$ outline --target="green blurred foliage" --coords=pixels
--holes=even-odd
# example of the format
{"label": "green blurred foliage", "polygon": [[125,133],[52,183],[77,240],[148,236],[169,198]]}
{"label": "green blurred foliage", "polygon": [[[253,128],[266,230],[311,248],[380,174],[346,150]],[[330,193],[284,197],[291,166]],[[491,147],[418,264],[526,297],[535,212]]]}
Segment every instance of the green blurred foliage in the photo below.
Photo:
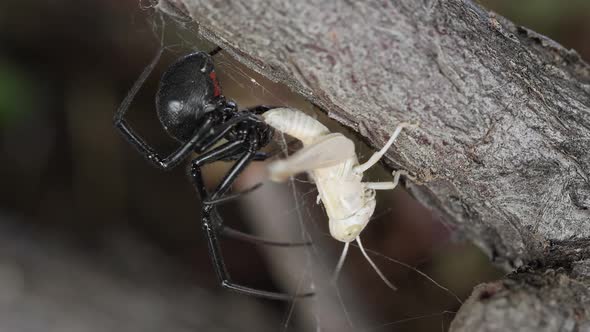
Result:
{"label": "green blurred foliage", "polygon": [[31,112],[33,108],[33,102],[31,96],[34,86],[33,82],[27,74],[12,63],[4,60],[0,59],[0,127],[4,127],[9,125],[18,118]]}

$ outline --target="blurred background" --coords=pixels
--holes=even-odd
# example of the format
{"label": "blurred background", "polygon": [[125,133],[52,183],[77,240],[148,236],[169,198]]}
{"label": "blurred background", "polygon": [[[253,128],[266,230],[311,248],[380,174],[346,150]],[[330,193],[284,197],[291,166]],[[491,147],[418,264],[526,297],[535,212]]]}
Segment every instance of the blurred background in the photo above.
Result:
{"label": "blurred background", "polygon": [[[160,74],[173,59],[194,49],[209,50],[214,46],[195,40],[195,27],[161,23],[157,15],[134,0],[20,1],[7,0],[0,4],[0,331],[306,331],[319,326],[323,329],[391,331],[446,331],[454,313],[476,284],[502,276],[478,249],[455,238],[453,231],[401,190],[379,194],[376,217],[363,233],[363,243],[374,252],[373,259],[400,290],[390,291],[354,247],[351,251],[336,288],[324,285],[337,261],[342,245],[329,237],[325,214],[315,203],[316,191],[303,177],[288,184],[272,184],[264,180],[264,165],[252,165],[236,184],[235,191],[263,180],[264,186],[253,194],[219,208],[226,222],[235,228],[279,240],[296,240],[308,235],[315,241],[312,248],[286,249],[255,246],[230,240],[222,241],[226,262],[235,282],[257,288],[296,292],[314,287],[322,294],[318,299],[283,303],[261,300],[224,291],[218,285],[200,228],[200,201],[186,177],[185,166],[166,173],[153,168],[125,142],[112,126],[112,117],[117,106],[158,49],[161,29],[169,50],[131,106],[128,121],[163,154],[174,149],[176,143],[166,136],[155,116],[154,95]],[[575,50],[590,60],[590,2],[585,0],[562,2],[555,0],[488,0],[482,4]],[[287,105],[314,114],[334,130],[350,133],[333,123],[300,97],[244,68],[222,52],[214,58],[224,94],[243,107],[260,104]],[[221,163],[206,168],[207,183],[213,187],[230,165]],[[387,181],[391,176],[382,168],[366,175],[375,181]],[[415,267],[449,290],[443,289],[414,270],[393,260]],[[362,156],[368,157],[372,151],[357,141]],[[268,148],[280,156],[280,143]]]}

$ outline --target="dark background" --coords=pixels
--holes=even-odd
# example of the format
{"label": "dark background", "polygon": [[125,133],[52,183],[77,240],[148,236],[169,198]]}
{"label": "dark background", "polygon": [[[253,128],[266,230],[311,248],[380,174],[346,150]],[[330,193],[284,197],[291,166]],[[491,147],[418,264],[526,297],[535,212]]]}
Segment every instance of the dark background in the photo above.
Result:
{"label": "dark background", "polygon": [[[261,330],[280,330],[288,315],[289,305],[231,294],[218,287],[199,226],[200,202],[185,175],[184,166],[166,174],[150,166],[118,134],[112,126],[113,112],[158,48],[158,32],[165,29],[165,45],[172,46],[133,104],[129,120],[148,140],[163,151],[171,151],[176,144],[164,134],[156,118],[153,102],[158,76],[174,58],[195,49],[208,50],[214,46],[195,40],[196,30],[190,24],[180,29],[170,22],[163,27],[155,13],[133,1],[53,1],[11,0],[0,3],[0,274],[0,331],[130,331]],[[475,284],[501,276],[478,250],[465,242],[401,190],[379,195],[376,217],[362,234],[366,247],[419,268],[464,300]],[[457,300],[414,272],[382,258],[373,258],[400,290],[394,293],[382,283],[357,250],[353,250],[341,275],[347,286],[340,289],[344,305],[350,309],[355,328],[382,327],[375,330],[426,331],[446,329],[458,304]],[[328,237],[326,219],[316,204],[312,185],[297,182],[299,207],[276,209],[293,203],[290,188],[265,182],[266,192],[223,207],[224,220],[237,228],[253,232],[264,232],[264,221],[289,230],[286,220],[297,219],[300,211],[323,257],[320,264],[329,270],[335,266],[342,245]],[[521,24],[543,33],[590,59],[590,2],[584,0],[563,2],[556,0],[499,1],[487,0],[483,4]],[[243,107],[262,103],[291,106],[314,114],[317,110],[297,96],[238,65],[222,52],[215,59],[224,94]],[[223,241],[227,262],[234,279],[246,285],[268,289],[282,288],[279,269],[268,256],[272,248],[256,247],[232,241]],[[263,167],[253,167],[239,182],[235,189],[264,180]],[[288,321],[289,329],[300,330],[310,326],[309,319],[297,310]],[[212,186],[229,167],[226,163],[207,168],[207,179]],[[383,169],[366,174],[369,179],[385,181],[390,177]],[[372,152],[358,141],[364,159]],[[342,321],[344,314],[340,304],[333,311]],[[346,130],[326,120],[333,130]],[[260,211],[272,211],[265,221]],[[290,239],[298,233],[286,233]]]}

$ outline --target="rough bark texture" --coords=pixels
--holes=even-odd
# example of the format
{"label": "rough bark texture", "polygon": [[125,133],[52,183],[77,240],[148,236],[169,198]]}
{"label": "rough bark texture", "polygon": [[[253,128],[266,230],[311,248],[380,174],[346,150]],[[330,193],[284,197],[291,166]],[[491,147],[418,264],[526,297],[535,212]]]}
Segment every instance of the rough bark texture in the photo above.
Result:
{"label": "rough bark texture", "polygon": [[479,285],[457,315],[450,328],[454,332],[484,331],[489,332],[512,331],[516,330],[525,332],[590,331],[590,322],[587,318],[590,314],[590,289],[589,284],[590,260],[575,263],[572,270],[547,270],[544,274],[523,272],[515,274],[502,281]]}
{"label": "rough bark texture", "polygon": [[[486,251],[494,261],[508,270],[526,265],[538,268],[566,266],[590,256],[587,244],[590,238],[590,157],[586,150],[590,144],[590,67],[572,50],[568,50],[551,40],[483,9],[470,1],[452,0],[404,0],[363,2],[306,0],[302,1],[169,0],[159,4],[163,12],[198,23],[203,36],[219,45],[240,61],[273,80],[284,83],[323,109],[329,116],[356,131],[374,147],[381,147],[396,124],[402,121],[420,121],[419,129],[408,131],[387,155],[387,164],[407,169],[417,175],[419,181],[407,184],[413,195]],[[541,287],[530,286],[527,277],[517,277],[519,287],[507,287],[508,280],[501,283],[508,302],[489,310],[520,309],[519,296],[539,296],[537,300],[553,298],[554,290],[572,287],[576,283],[562,283],[570,272],[564,272]],[[587,311],[578,314],[587,319]],[[483,306],[497,304],[490,300]]]}

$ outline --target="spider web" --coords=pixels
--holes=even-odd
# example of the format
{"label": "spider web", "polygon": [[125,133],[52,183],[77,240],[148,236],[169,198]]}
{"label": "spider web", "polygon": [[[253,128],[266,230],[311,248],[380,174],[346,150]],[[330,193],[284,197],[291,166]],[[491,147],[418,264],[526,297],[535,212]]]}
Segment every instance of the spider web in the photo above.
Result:
{"label": "spider web", "polygon": [[[317,282],[317,278],[328,279],[325,275],[321,277],[322,273],[330,272],[334,268],[335,260],[327,254],[320,252],[317,246],[305,249],[305,268],[301,271],[296,291],[302,291],[301,286],[305,284],[314,285],[314,277],[318,284],[331,288],[337,297],[323,301],[330,302],[330,310],[326,310],[326,305],[316,298],[311,300],[312,304],[306,303],[301,306],[316,307],[312,312],[317,329],[322,329],[322,318],[328,315],[344,317],[346,323],[351,330],[361,328],[369,330],[381,329],[425,319],[440,319],[444,331],[445,319],[455,312],[447,309],[432,313],[394,320],[379,324],[359,323],[352,317],[342,296],[343,291],[339,286],[325,285],[327,282]],[[301,235],[303,239],[311,238],[310,232],[314,232],[335,242],[325,230],[319,227],[318,223],[327,223],[325,213],[320,216],[309,203],[314,201],[318,191],[314,188],[301,191],[297,186],[309,182],[298,178],[291,178],[289,182],[293,203],[293,207],[285,212],[286,215],[293,214],[299,223]],[[258,83],[265,80],[230,60],[222,59],[218,64],[218,68],[222,67],[226,76],[238,86],[246,90],[248,94],[254,94],[265,100],[271,100],[273,104],[292,107],[294,101],[268,88],[266,84]],[[458,296],[425,273],[408,264],[402,262],[375,250],[368,250],[372,256],[382,259],[380,263],[387,262],[400,265],[414,272],[444,292],[455,301],[451,307],[461,304],[461,300]],[[297,302],[293,302],[286,311],[282,327],[285,331],[290,323],[294,313]],[[284,156],[288,155],[289,151],[286,137],[280,134],[278,138]],[[309,113],[314,107],[308,104],[306,108]],[[366,273],[374,273],[366,265]],[[313,229],[312,231],[308,231],[309,223]],[[308,277],[312,277],[310,281],[304,280]],[[395,296],[395,292],[390,295]],[[321,295],[317,297],[327,297]]]}
{"label": "spider web", "polygon": [[[266,225],[255,225],[254,229],[266,235],[289,236],[294,240],[312,239],[315,245],[301,249],[287,249],[299,251],[299,256],[285,261],[282,254],[273,258],[268,252],[286,250],[267,247],[261,249],[274,266],[275,275],[290,280],[281,284],[295,293],[302,293],[312,289],[319,293],[315,298],[291,301],[284,311],[281,328],[284,332],[293,328],[293,321],[297,320],[298,324],[318,330],[333,329],[335,324],[345,329],[373,331],[407,327],[410,331],[423,324],[411,325],[409,324],[429,320],[439,321],[442,332],[448,328],[448,322],[462,302],[460,297],[443,284],[410,264],[394,258],[381,251],[369,248],[374,246],[367,240],[367,251],[381,268],[390,269],[389,265],[401,266],[408,273],[407,280],[421,279],[432,286],[425,294],[425,286],[403,291],[405,287],[413,283],[393,279],[400,289],[397,293],[388,289],[381,293],[388,297],[397,297],[402,293],[420,292],[420,296],[426,298],[437,292],[439,297],[446,298],[444,308],[430,312],[397,313],[384,319],[382,315],[373,315],[376,305],[369,303],[375,298],[361,299],[366,283],[376,284],[378,279],[366,262],[353,267],[357,272],[356,277],[349,277],[350,268],[345,268],[337,286],[328,283],[330,274],[335,266],[340,247],[330,236],[326,229],[327,218],[321,206],[317,207],[314,202],[317,192],[312,183],[301,178],[291,178],[275,196],[288,197],[291,205],[272,215],[271,221],[251,211],[264,211],[267,198],[262,199],[255,193],[244,198],[246,214],[253,220],[265,220]],[[296,108],[317,117],[333,131],[343,129],[338,125],[330,122],[309,103],[289,92],[286,88],[267,80],[236,62],[222,51],[213,58],[225,96],[236,101],[242,109],[248,106],[262,104]],[[160,46],[173,55],[197,49],[213,49],[213,45],[193,39],[197,34],[196,28],[188,23],[180,23],[180,29],[174,31],[174,42],[164,46],[164,34],[168,38],[170,33],[160,15],[153,19],[154,33],[162,42]],[[277,228],[286,229],[291,226],[289,231],[268,231],[270,222],[295,219],[296,230],[290,225],[283,224]],[[390,216],[388,208],[380,208],[367,228],[367,232],[385,217]],[[276,143],[285,156],[289,154],[290,138],[280,135]],[[414,261],[424,265],[430,258]],[[359,261],[351,258],[348,267]],[[364,148],[364,154],[370,154],[370,149]],[[264,187],[273,186],[266,181]],[[387,173],[382,171],[381,176],[386,177]],[[292,235],[298,235],[299,239],[293,239]]]}

